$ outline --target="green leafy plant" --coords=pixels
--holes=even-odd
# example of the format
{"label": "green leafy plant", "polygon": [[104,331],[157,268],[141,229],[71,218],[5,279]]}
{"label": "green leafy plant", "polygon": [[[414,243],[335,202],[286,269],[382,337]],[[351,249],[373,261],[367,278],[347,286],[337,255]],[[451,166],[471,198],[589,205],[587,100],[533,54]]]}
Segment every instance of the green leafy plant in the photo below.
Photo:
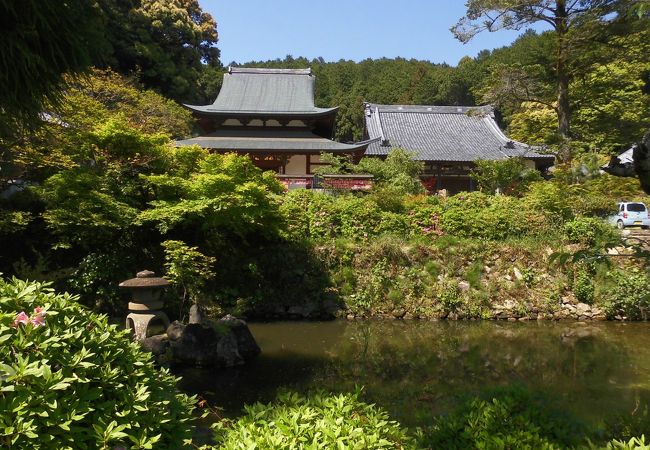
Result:
{"label": "green leafy plant", "polygon": [[230,450],[246,448],[256,448],[261,450],[334,448],[377,449],[415,449],[413,443],[399,423],[389,418],[388,414],[377,406],[365,403],[360,400],[360,391],[348,394],[330,395],[320,392],[305,396],[294,393],[282,393],[275,402],[267,404],[258,403],[245,407],[245,414],[236,421],[226,421],[218,422],[215,427],[216,444],[223,450]]}
{"label": "green leafy plant", "polygon": [[594,277],[594,271],[592,270],[584,264],[581,264],[576,267],[573,284],[573,291],[578,301],[588,304],[593,303],[595,290],[593,279]]}
{"label": "green leafy plant", "polygon": [[564,233],[569,242],[574,243],[578,243],[590,246],[599,245],[600,247],[608,245],[612,246],[621,241],[620,237],[613,227],[609,226],[600,219],[589,217],[579,217],[564,223]]}
{"label": "green leafy plant", "polygon": [[516,157],[498,161],[480,160],[475,162],[476,167],[471,171],[470,175],[473,180],[477,182],[481,191],[489,193],[499,192],[509,194],[516,194],[524,191],[528,184],[532,182],[541,180],[541,176],[538,171],[527,167],[524,159],[520,157]]}
{"label": "green leafy plant", "polygon": [[450,414],[437,418],[431,428],[420,431],[420,448],[451,448],[460,449],[471,448],[494,449],[519,448],[542,449],[560,449],[574,446],[582,441],[586,430],[574,420],[554,408],[543,399],[523,389],[513,388],[486,398],[473,398]]}
{"label": "green leafy plant", "polygon": [[637,439],[636,437],[626,440],[628,441],[615,439],[609,442],[608,442],[606,446],[601,449],[606,450],[650,450],[650,444],[646,443],[645,436],[643,435]]}
{"label": "green leafy plant", "polygon": [[438,300],[444,313],[449,313],[457,311],[461,307],[463,300],[457,284],[452,280],[445,280],[440,282],[436,289],[438,296]]}
{"label": "green leafy plant", "polygon": [[640,319],[647,320],[650,316],[650,276],[644,272],[630,270],[626,272],[618,271],[614,272],[611,277],[613,282],[603,294],[605,303],[605,308],[609,317],[620,315],[632,320],[636,320]]}
{"label": "green leafy plant", "polygon": [[197,160],[197,167],[189,176],[184,169],[176,173],[173,169],[163,175],[148,175],[143,177],[154,194],[155,200],[150,202],[151,207],[139,213],[137,220],[140,224],[153,223],[163,235],[174,229],[193,229],[203,233],[216,232],[244,236],[251,233],[274,235],[280,222],[275,194],[279,194],[282,188],[272,173],[261,171],[247,158],[232,154],[208,154],[204,150]]}
{"label": "green leafy plant", "polygon": [[199,251],[197,247],[191,247],[180,241],[172,240],[168,240],[161,243],[165,253],[165,274],[171,283],[181,288],[182,292],[181,312],[186,299],[188,299],[193,303],[199,303],[204,293],[204,288],[207,282],[214,278],[215,274],[214,267],[217,258],[203,254]]}
{"label": "green leafy plant", "polygon": [[0,392],[0,447],[15,449],[76,449],[83,448],[112,449],[121,447],[133,449],[182,449],[191,437],[190,422],[192,415],[194,399],[177,392],[175,378],[164,369],[159,370],[154,367],[151,356],[130,340],[127,332],[107,323],[106,317],[92,313],[77,303],[76,298],[67,294],[56,294],[46,284],[0,279]]}

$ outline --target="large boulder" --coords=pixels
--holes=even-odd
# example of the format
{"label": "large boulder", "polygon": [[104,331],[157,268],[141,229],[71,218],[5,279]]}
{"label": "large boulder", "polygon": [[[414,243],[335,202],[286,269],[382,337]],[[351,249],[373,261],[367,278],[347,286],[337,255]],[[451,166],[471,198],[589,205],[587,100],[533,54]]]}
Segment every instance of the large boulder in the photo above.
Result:
{"label": "large boulder", "polygon": [[246,322],[231,315],[227,315],[220,319],[217,323],[225,325],[230,329],[236,340],[237,348],[241,356],[246,360],[253,358],[258,355],[261,351],[247,325]]}
{"label": "large boulder", "polygon": [[216,322],[215,326],[199,323],[191,323],[186,325],[176,321],[168,327],[166,335],[153,336],[142,341],[142,346],[154,354],[158,362],[166,364],[199,367],[231,367],[243,364],[258,355],[261,351],[244,321],[229,315]]}

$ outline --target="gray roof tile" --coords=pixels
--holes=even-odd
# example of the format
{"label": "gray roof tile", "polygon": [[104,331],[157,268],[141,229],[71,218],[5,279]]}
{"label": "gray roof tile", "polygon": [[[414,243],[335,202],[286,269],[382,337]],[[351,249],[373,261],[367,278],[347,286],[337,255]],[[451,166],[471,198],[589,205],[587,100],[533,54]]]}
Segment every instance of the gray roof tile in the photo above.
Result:
{"label": "gray roof tile", "polygon": [[530,146],[507,139],[494,120],[492,107],[421,106],[417,105],[380,105],[367,103],[365,117],[366,127],[370,138],[380,138],[380,141],[370,144],[365,155],[387,155],[392,148],[400,147],[416,152],[416,159],[426,161],[447,161],[470,162],[480,159],[489,160],[499,160],[515,156],[521,156],[531,159],[547,159],[552,161],[553,157],[535,152]]}
{"label": "gray roof tile", "polygon": [[190,105],[185,106],[199,113],[216,114],[249,113],[301,114],[325,114],[335,112],[338,108],[319,108],[314,105],[314,86],[315,78],[311,73],[311,69],[268,69],[230,68],[228,73],[224,74],[223,85],[214,104],[202,106]]}

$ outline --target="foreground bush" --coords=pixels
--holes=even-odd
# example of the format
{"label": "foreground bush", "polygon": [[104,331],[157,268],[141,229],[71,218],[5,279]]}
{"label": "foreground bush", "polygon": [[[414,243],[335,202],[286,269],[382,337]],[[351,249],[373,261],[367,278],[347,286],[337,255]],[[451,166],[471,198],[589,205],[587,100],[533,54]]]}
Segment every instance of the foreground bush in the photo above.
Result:
{"label": "foreground bush", "polygon": [[414,448],[397,421],[390,420],[386,412],[375,406],[360,402],[358,392],[353,394],[330,395],[316,394],[306,397],[293,393],[281,394],[276,403],[266,404],[257,403],[245,408],[245,415],[233,423],[223,422],[217,424],[216,431],[217,448],[225,450],[234,449],[315,449],[333,449],[337,448],[362,449],[395,449]]}
{"label": "foreground bush", "polygon": [[107,323],[106,317],[93,314],[78,304],[74,296],[56,294],[45,285],[17,280],[0,280],[0,413],[0,448],[23,449],[152,449],[183,449],[183,440],[191,437],[189,423],[192,410],[192,399],[176,392],[175,379],[167,372],[153,367],[150,356],[133,343],[125,332]]}
{"label": "foreground bush", "polygon": [[549,407],[543,401],[524,390],[513,389],[489,399],[475,398],[450,415],[438,418],[432,428],[424,432],[420,442],[422,448],[467,449],[471,448],[492,449],[524,448],[531,449],[558,449],[572,447],[584,443],[585,430],[564,414]]}

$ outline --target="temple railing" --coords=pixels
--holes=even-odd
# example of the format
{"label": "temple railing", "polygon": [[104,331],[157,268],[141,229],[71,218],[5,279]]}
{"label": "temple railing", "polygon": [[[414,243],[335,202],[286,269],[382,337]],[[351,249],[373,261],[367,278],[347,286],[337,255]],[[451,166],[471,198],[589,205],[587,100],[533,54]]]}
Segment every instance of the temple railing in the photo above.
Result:
{"label": "temple railing", "polygon": [[280,182],[284,185],[286,190],[303,189],[337,190],[356,191],[361,191],[363,192],[371,190],[373,185],[373,176],[365,174],[350,174],[306,175],[279,175],[276,176]]}

